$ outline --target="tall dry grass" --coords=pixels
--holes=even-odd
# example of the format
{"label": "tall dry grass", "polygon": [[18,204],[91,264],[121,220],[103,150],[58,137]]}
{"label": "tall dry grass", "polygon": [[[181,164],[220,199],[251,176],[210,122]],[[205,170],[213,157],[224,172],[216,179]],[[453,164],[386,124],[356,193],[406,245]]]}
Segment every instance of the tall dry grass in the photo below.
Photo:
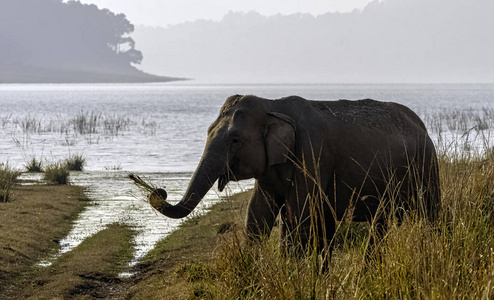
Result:
{"label": "tall dry grass", "polygon": [[370,251],[368,242],[373,231],[365,223],[351,223],[344,221],[338,224],[336,236],[334,240],[335,250],[330,262],[325,266],[322,256],[314,251],[302,257],[291,255],[280,247],[279,239],[273,237],[258,244],[248,242],[241,228],[230,235],[223,235],[214,260],[211,264],[190,265],[187,269],[190,277],[199,283],[199,293],[203,298],[218,299],[494,299],[494,151],[487,151],[481,155],[469,155],[443,156],[439,157],[442,198],[442,208],[438,220],[433,224],[423,218],[418,218],[415,213],[405,213],[404,220],[399,226],[394,218],[390,217],[386,235]]}
{"label": "tall dry grass", "polygon": [[13,189],[21,172],[9,166],[8,163],[0,163],[0,202],[11,202],[13,195]]}

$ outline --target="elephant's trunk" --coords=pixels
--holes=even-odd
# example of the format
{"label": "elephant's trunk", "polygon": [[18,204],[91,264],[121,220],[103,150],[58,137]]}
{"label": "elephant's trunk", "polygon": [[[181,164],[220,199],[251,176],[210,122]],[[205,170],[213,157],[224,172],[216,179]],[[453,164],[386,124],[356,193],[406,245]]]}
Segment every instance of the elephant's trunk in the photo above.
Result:
{"label": "elephant's trunk", "polygon": [[166,192],[160,188],[156,190],[148,197],[152,206],[165,216],[176,219],[185,217],[192,212],[222,173],[223,167],[221,163],[223,160],[217,159],[219,158],[214,159],[206,155],[204,155],[191,180],[185,194],[180,202],[175,205],[170,204],[166,201]]}

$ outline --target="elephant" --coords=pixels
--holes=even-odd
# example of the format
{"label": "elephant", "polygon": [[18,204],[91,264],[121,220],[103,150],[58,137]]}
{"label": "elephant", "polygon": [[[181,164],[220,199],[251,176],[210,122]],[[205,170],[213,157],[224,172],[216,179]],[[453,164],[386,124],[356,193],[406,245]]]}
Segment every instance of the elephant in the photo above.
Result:
{"label": "elephant", "polygon": [[270,235],[276,219],[280,214],[282,239],[292,246],[298,245],[305,249],[313,244],[319,250],[331,248],[337,221],[346,218],[355,221],[370,221],[385,227],[386,211],[392,211],[400,221],[405,211],[415,211],[421,216],[432,221],[436,220],[440,206],[440,193],[437,154],[423,122],[412,110],[400,104],[369,99],[357,100],[317,101],[294,96],[271,100],[251,95],[233,95],[228,98],[220,110],[218,118],[208,127],[206,144],[202,157],[182,199],[175,206],[166,202],[166,191],[157,188],[152,194],[155,198],[150,202],[160,213],[171,218],[182,218],[190,214],[217,180],[221,192],[228,182],[254,178],[255,184],[247,211],[246,232],[253,241]]}

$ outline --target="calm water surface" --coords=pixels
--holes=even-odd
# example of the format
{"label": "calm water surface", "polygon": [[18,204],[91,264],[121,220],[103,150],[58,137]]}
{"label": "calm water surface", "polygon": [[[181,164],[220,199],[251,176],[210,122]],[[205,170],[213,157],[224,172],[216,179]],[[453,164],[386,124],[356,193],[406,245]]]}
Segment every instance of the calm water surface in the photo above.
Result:
{"label": "calm water surface", "polygon": [[[267,98],[278,98],[290,95],[297,95],[310,99],[353,99],[372,98],[378,100],[399,102],[408,106],[423,118],[438,146],[457,144],[459,139],[463,148],[478,148],[490,143],[494,106],[494,85],[212,85],[137,84],[125,85],[94,85],[74,84],[70,85],[0,85],[0,161],[21,169],[32,156],[50,163],[81,153],[88,161],[84,172],[71,172],[71,183],[85,187],[92,202],[79,217],[70,233],[62,242],[61,253],[70,251],[85,239],[115,222],[128,224],[138,231],[134,264],[160,240],[176,228],[181,221],[168,219],[156,213],[143,199],[143,195],[126,177],[129,172],[137,173],[157,185],[166,187],[171,201],[180,199],[199,160],[205,143],[207,127],[213,122],[226,98],[233,94],[253,94]],[[198,213],[204,212],[213,203],[228,193],[235,193],[252,187],[253,180],[231,184],[227,193],[218,193],[214,188],[197,209]]]}

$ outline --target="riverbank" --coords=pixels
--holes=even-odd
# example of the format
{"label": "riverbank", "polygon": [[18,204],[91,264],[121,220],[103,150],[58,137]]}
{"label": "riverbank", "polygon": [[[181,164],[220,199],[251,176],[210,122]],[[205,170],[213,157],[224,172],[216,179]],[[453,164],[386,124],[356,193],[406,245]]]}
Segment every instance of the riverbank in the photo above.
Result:
{"label": "riverbank", "polygon": [[59,245],[59,240],[65,236],[70,230],[72,221],[88,202],[82,188],[73,186],[27,185],[27,186],[14,186],[12,202],[0,203],[0,298],[15,296],[37,273],[38,269],[35,265],[43,259],[57,252]]}
{"label": "riverbank", "polygon": [[[276,233],[263,243],[246,243],[243,224],[250,191],[240,194],[215,204],[206,215],[189,217],[180,228],[165,238],[132,270],[125,269],[133,248],[132,241],[133,231],[121,225],[113,225],[62,256],[51,266],[35,273],[26,272],[24,276],[30,280],[20,280],[15,287],[26,287],[11,298],[35,297],[41,299],[55,297],[77,299],[92,298],[133,299],[386,299],[418,298],[431,299],[492,299],[494,295],[494,214],[494,152],[488,151],[480,156],[461,155],[454,157],[441,156],[439,164],[442,195],[442,210],[436,222],[432,224],[407,212],[401,225],[390,215],[386,237],[369,249],[369,242],[375,231],[366,224],[352,223],[347,220],[338,223],[334,244],[335,249],[328,268],[324,268],[318,256],[292,256],[283,251]],[[120,272],[131,272],[133,276],[126,278],[119,277]]]}
{"label": "riverbank", "polygon": [[[74,186],[60,186],[32,185],[30,186],[15,186],[13,202],[0,203],[0,299],[14,299],[25,298],[50,299],[54,297],[79,299],[83,298],[142,299],[146,298],[183,299],[188,295],[194,295],[197,287],[188,279],[188,275],[177,276],[177,271],[187,272],[188,266],[202,265],[214,259],[218,242],[227,234],[236,230],[242,226],[249,192],[234,196],[213,206],[207,215],[190,217],[179,229],[160,242],[156,246],[133,270],[129,270],[128,264],[132,257],[134,231],[125,225],[113,224],[97,234],[88,238],[78,247],[54,260],[50,266],[44,267],[39,266],[39,262],[48,258],[59,250],[59,240],[67,234],[71,227],[71,223],[88,202],[82,188]],[[123,272],[130,272],[136,275],[126,278],[119,276]]]}
{"label": "riverbank", "polygon": [[251,191],[247,191],[230,197],[226,200],[213,205],[208,213],[202,216],[194,216],[185,221],[179,228],[160,242],[156,246],[142,261],[135,269],[136,276],[129,278],[118,296],[123,299],[187,299],[202,298],[205,294],[202,281],[204,276],[203,271],[207,270],[207,266],[217,259],[218,250],[222,242],[235,236],[241,239],[242,234],[235,235],[239,232],[243,232],[246,210]]}

